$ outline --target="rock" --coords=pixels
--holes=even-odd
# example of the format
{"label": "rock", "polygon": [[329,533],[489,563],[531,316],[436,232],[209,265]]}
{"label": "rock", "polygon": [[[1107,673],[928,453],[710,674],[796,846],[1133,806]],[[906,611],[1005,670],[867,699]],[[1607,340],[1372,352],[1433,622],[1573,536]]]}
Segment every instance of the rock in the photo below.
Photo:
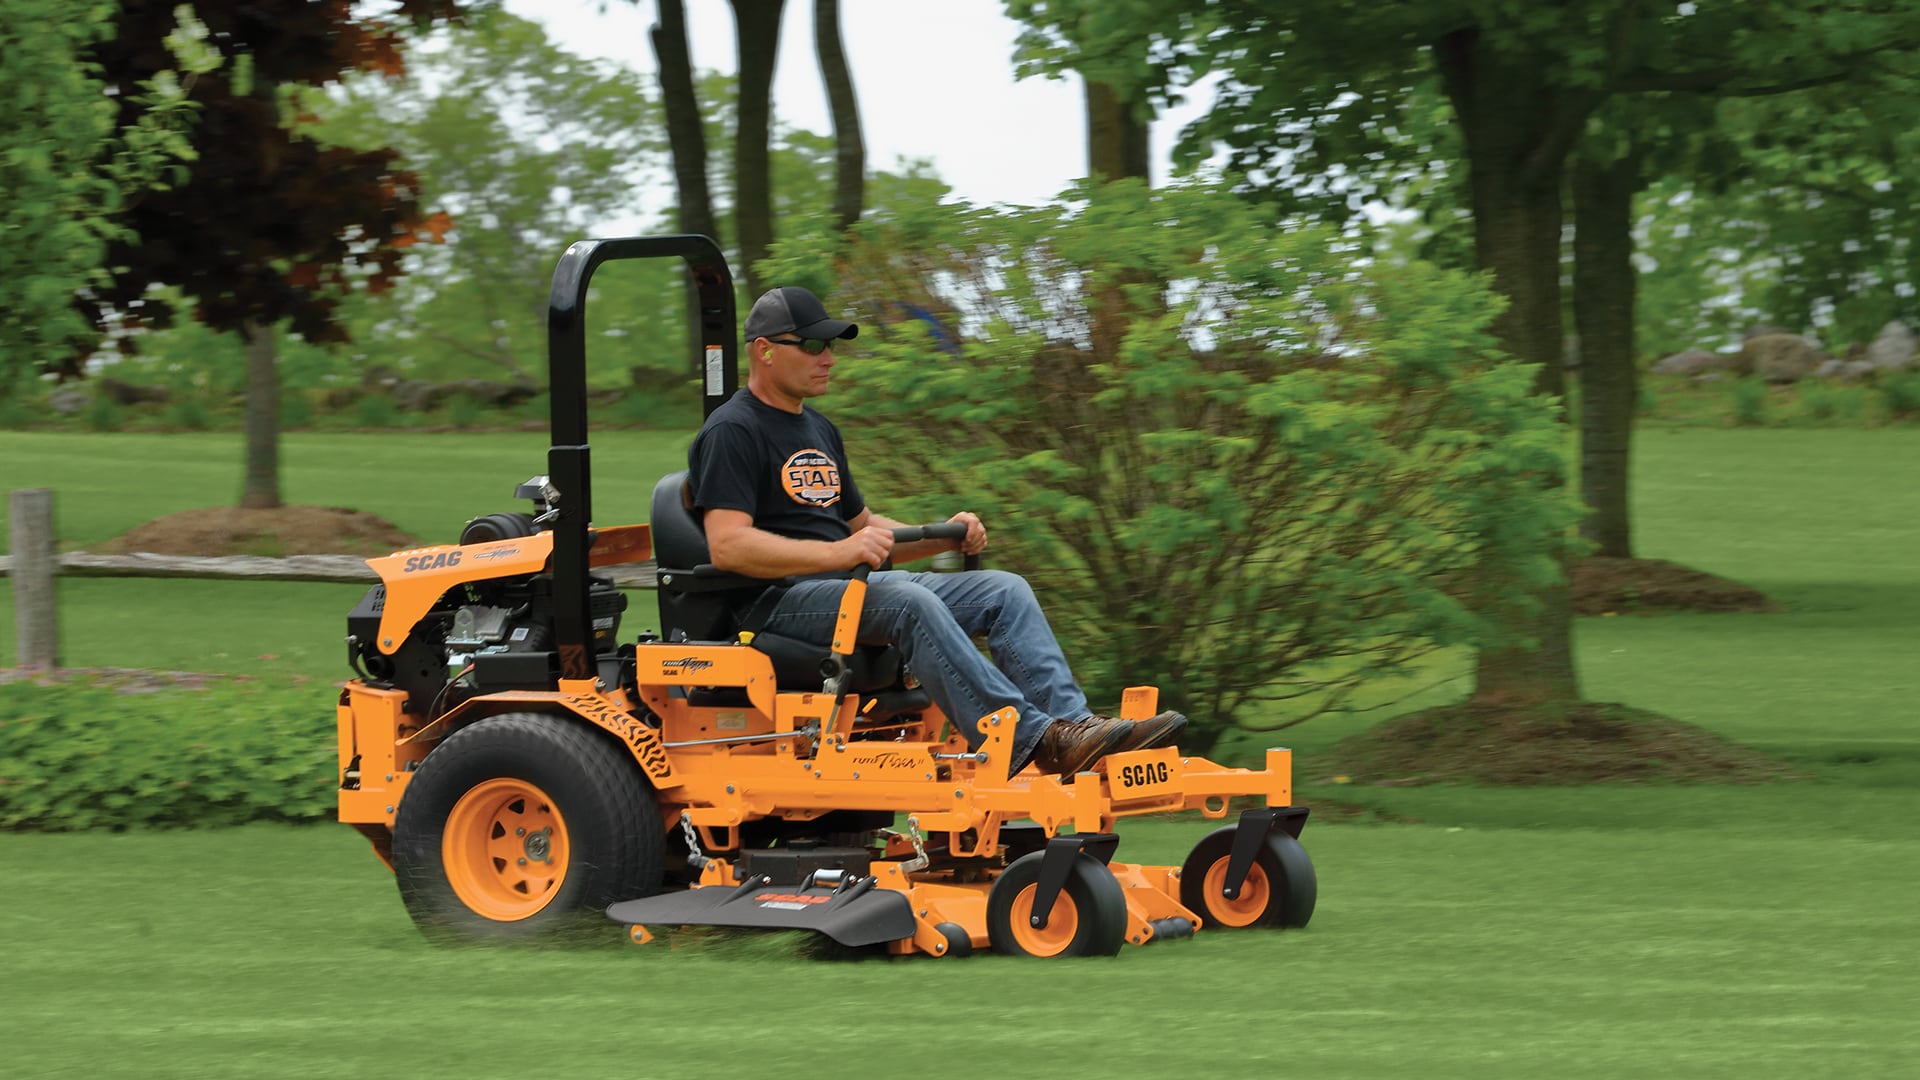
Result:
{"label": "rock", "polygon": [[1734,360],[1732,356],[1699,349],[1691,349],[1667,357],[1657,362],[1651,369],[1656,374],[1694,375],[1731,369]]}
{"label": "rock", "polygon": [[1748,329],[1743,336],[1743,343],[1758,337],[1790,334],[1794,332],[1783,327],[1770,324],[1758,324]]}
{"label": "rock", "polygon": [[1771,383],[1794,383],[1813,373],[1826,358],[1818,348],[1799,335],[1781,333],[1752,337],[1744,344],[1741,351],[1741,367]]}
{"label": "rock", "polygon": [[78,383],[65,383],[52,390],[48,395],[48,404],[56,412],[62,415],[76,415],[84,410],[91,402],[93,395],[86,387]]}
{"label": "rock", "polygon": [[1868,348],[1866,358],[1876,371],[1891,372],[1901,371],[1913,366],[1916,347],[1915,335],[1902,321],[1894,320],[1885,325]]}
{"label": "rock", "polygon": [[123,407],[148,403],[165,404],[170,400],[170,393],[165,387],[151,386],[139,386],[109,377],[101,377],[97,382],[100,393]]}
{"label": "rock", "polygon": [[481,404],[492,407],[509,407],[530,400],[539,393],[539,387],[527,382],[506,383],[482,379],[465,379],[441,386],[440,391],[442,399],[458,396],[465,396]]}
{"label": "rock", "polygon": [[429,382],[409,379],[393,383],[390,392],[395,403],[401,410],[412,412],[429,412],[439,404],[446,394],[442,389]]}

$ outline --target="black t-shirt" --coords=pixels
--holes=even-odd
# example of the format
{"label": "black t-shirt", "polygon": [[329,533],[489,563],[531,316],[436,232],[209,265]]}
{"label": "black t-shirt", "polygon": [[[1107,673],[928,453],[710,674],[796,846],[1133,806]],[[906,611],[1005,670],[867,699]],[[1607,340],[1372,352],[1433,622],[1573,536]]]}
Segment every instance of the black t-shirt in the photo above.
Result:
{"label": "black t-shirt", "polygon": [[689,482],[695,510],[730,509],[749,513],[756,527],[788,538],[839,541],[851,534],[848,523],[866,508],[853,478],[839,431],[827,418],[807,406],[797,415],[765,404],[744,387],[709,416],[689,450]]}

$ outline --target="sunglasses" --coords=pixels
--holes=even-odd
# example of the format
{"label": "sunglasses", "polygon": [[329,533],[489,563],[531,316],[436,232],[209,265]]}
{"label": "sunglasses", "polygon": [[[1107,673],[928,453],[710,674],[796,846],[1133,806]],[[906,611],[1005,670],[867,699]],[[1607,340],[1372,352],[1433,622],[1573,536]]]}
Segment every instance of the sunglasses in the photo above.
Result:
{"label": "sunglasses", "polygon": [[804,353],[811,356],[817,356],[832,348],[832,342],[825,340],[803,339],[769,339],[772,344],[786,345],[797,347]]}

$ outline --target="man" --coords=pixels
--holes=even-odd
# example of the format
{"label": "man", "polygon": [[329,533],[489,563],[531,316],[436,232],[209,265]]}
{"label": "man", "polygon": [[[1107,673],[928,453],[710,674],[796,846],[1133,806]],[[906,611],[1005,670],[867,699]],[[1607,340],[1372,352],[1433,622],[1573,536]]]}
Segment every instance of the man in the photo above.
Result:
{"label": "man", "polygon": [[[848,570],[863,562],[877,569],[891,557],[897,564],[953,549],[950,540],[894,545],[891,530],[902,524],[870,510],[854,482],[840,433],[805,401],[827,392],[834,363],[833,342],[855,338],[858,325],[830,317],[818,297],[802,287],[773,288],[757,300],[745,321],[749,384],[711,414],[689,451],[689,481],[694,509],[702,514],[712,563],[722,570],[763,578],[803,577],[780,598],[763,629],[787,636],[829,642]],[[976,747],[983,738],[972,726],[978,718],[1008,705],[1017,710],[1012,773],[1032,762],[1045,774],[1072,776],[1109,753],[1171,745],[1187,718],[1171,711],[1137,722],[1092,715],[1027,581],[1001,570],[942,574],[885,571],[871,574],[860,624],[860,641],[894,643],[937,705]],[[959,550],[975,555],[987,547],[987,533],[976,515],[963,511],[948,519],[968,526]],[[989,664],[972,643],[972,635],[985,635],[993,660]]]}

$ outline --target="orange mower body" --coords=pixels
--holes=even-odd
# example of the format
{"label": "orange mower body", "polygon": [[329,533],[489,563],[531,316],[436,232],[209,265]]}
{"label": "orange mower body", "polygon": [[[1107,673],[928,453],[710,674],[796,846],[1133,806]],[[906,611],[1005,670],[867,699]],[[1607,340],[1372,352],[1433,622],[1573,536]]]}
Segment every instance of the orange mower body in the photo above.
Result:
{"label": "orange mower body", "polygon": [[[349,617],[349,654],[358,674],[338,694],[339,819],[364,833],[395,873],[409,914],[429,936],[457,940],[625,932],[636,943],[684,925],[813,930],[849,947],[956,957],[978,948],[1037,956],[1096,955],[1206,929],[1306,925],[1318,886],[1299,837],[1307,811],[1292,805],[1291,752],[1270,748],[1260,769],[1230,768],[1170,747],[1111,755],[1075,777],[1042,776],[1031,767],[1009,778],[1015,714],[945,717],[888,649],[854,646],[865,576],[848,581],[834,644],[794,660],[792,645],[734,630],[689,637],[682,625],[714,597],[767,585],[713,571],[687,521],[677,475],[656,489],[652,524],[590,528],[580,315],[593,266],[612,258],[676,255],[690,262],[702,300],[709,407],[732,391],[732,285],[718,252],[704,237],[673,237],[576,243],[557,268],[550,313],[555,438],[547,475],[521,486],[536,514],[493,514],[469,523],[459,542],[368,560],[381,579]],[[1177,867],[1118,862],[1118,819],[1177,810],[1220,821]],[[659,552],[660,630],[620,639],[626,596],[595,571],[653,559],[656,541],[671,536],[680,549]],[[1157,690],[1135,686],[1123,698],[1122,717],[1141,719],[1157,711]]]}

